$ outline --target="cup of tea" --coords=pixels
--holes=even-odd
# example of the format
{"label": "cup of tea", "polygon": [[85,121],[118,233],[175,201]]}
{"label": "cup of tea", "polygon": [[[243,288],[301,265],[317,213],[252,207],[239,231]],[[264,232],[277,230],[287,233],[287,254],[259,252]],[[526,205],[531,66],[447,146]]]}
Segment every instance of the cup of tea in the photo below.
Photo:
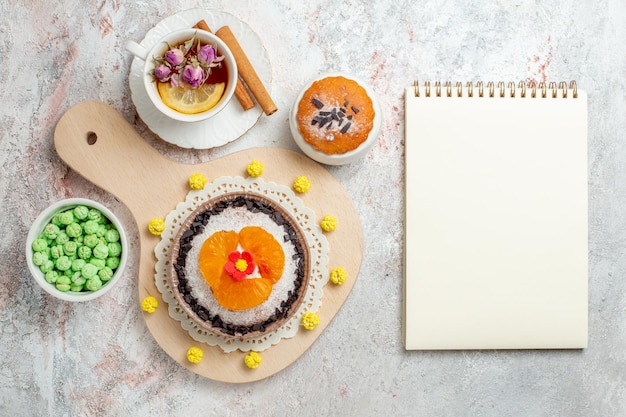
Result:
{"label": "cup of tea", "polygon": [[163,37],[151,47],[147,48],[134,41],[127,41],[126,49],[139,59],[144,61],[142,76],[148,97],[160,112],[171,119],[184,122],[197,122],[209,119],[225,108],[234,94],[238,73],[236,62],[230,49],[220,38],[207,31],[191,28],[174,31]]}

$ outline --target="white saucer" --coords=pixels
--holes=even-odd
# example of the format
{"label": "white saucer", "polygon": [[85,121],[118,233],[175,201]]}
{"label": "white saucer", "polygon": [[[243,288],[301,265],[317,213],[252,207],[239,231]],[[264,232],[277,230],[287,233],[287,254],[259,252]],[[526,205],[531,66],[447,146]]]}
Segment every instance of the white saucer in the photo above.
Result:
{"label": "white saucer", "polygon": [[[142,79],[143,61],[134,57],[131,66],[129,80],[131,96],[140,117],[152,131],[166,141],[183,148],[206,149],[224,145],[240,137],[256,123],[263,112],[258,103],[250,110],[244,111],[237,99],[233,97],[229,104],[217,115],[206,121],[194,123],[187,123],[169,119],[157,110],[148,97]],[[222,11],[201,9],[189,9],[166,18],[149,30],[140,44],[148,49],[166,34],[174,30],[193,27],[199,20],[204,20],[214,33],[223,26],[229,26],[266,88],[271,92],[272,73],[269,57],[259,37],[247,24],[231,14]]]}

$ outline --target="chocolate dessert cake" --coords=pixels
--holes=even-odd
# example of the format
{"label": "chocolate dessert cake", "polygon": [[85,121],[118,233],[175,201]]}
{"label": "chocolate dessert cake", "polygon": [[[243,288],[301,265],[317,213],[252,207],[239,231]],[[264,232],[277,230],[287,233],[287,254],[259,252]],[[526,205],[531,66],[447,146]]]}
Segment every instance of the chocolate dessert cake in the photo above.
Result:
{"label": "chocolate dessert cake", "polygon": [[231,192],[209,200],[190,213],[182,225],[173,243],[169,268],[173,295],[186,314],[203,329],[226,338],[246,339],[260,337],[277,329],[298,312],[308,285],[310,273],[310,255],[305,236],[298,223],[276,202],[259,194],[247,192]]}

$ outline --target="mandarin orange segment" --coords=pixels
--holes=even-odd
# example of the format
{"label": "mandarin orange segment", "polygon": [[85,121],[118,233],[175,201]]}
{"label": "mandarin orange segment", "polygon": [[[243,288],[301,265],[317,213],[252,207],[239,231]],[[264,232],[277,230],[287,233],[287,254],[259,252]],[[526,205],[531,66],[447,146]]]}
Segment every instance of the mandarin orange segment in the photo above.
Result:
{"label": "mandarin orange segment", "polygon": [[254,261],[257,265],[260,273],[262,277],[268,279],[274,284],[282,277],[284,268],[285,256],[282,247],[271,234],[260,227],[256,226],[246,226],[239,233],[239,238],[241,246],[246,250],[252,253],[254,257]]}
{"label": "mandarin orange segment", "polygon": [[214,291],[224,282],[233,279],[224,271],[224,266],[228,259],[228,254],[237,249],[238,241],[238,234],[233,231],[218,231],[205,240],[201,248],[199,255],[199,267],[204,278]]}
{"label": "mandarin orange segment", "polygon": [[[271,294],[273,286],[283,275],[285,257],[282,247],[271,234],[260,227],[254,226],[243,227],[239,234],[233,231],[219,231],[210,236],[203,244],[199,256],[199,266],[204,278],[211,288],[218,303],[229,310],[243,310],[255,307],[263,303]],[[258,267],[262,278],[252,278],[236,281],[227,273],[224,267],[228,261],[229,254],[238,249],[238,245],[252,254],[253,260]]]}
{"label": "mandarin orange segment", "polygon": [[235,281],[228,277],[228,279],[224,280],[218,289],[214,289],[214,294],[218,302],[224,307],[230,310],[244,310],[258,306],[266,300],[272,292],[273,284],[269,279],[260,278],[246,279],[242,281]]}

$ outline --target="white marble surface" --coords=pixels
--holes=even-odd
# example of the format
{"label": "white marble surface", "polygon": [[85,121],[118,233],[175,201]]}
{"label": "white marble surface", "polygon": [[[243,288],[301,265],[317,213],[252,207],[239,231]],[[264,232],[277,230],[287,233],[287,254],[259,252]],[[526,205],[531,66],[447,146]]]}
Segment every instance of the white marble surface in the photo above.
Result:
{"label": "white marble surface", "polygon": [[[0,152],[0,236],[0,415],[48,416],[101,415],[155,415],[279,416],[296,409],[299,415],[376,416],[626,416],[626,30],[626,4],[623,0],[413,1],[225,1],[163,0],[159,2],[110,0],[68,0],[61,2],[6,0],[0,2],[1,109]],[[52,141],[55,124],[70,106],[86,100],[100,100],[118,109],[157,150],[176,160],[191,162],[207,161],[250,146],[274,146],[295,149],[287,124],[288,109],[302,83],[321,72],[333,70],[348,72],[370,81],[382,100],[384,123],[378,144],[361,162],[329,169],[348,190],[360,211],[365,237],[364,259],[358,281],[342,310],[310,350],[283,372],[257,383],[230,385],[199,377],[176,363],[155,343],[143,320],[136,289],[138,229],[126,207],[67,167],[56,154]],[[516,80],[555,81],[575,79],[589,94],[589,348],[581,351],[405,352],[401,340],[404,128],[403,89],[416,78],[436,80]],[[191,151],[170,146],[151,133],[135,113],[127,81],[131,58],[123,49],[126,39],[140,40],[149,28],[165,17],[193,6],[224,10],[242,19],[260,34],[271,58],[274,83],[272,94],[280,111],[262,120],[239,140],[218,149]],[[28,228],[38,213],[51,203],[72,195],[100,200],[121,217],[133,241],[130,266],[122,283],[95,303],[70,305],[49,297],[29,278],[23,248]]]}

